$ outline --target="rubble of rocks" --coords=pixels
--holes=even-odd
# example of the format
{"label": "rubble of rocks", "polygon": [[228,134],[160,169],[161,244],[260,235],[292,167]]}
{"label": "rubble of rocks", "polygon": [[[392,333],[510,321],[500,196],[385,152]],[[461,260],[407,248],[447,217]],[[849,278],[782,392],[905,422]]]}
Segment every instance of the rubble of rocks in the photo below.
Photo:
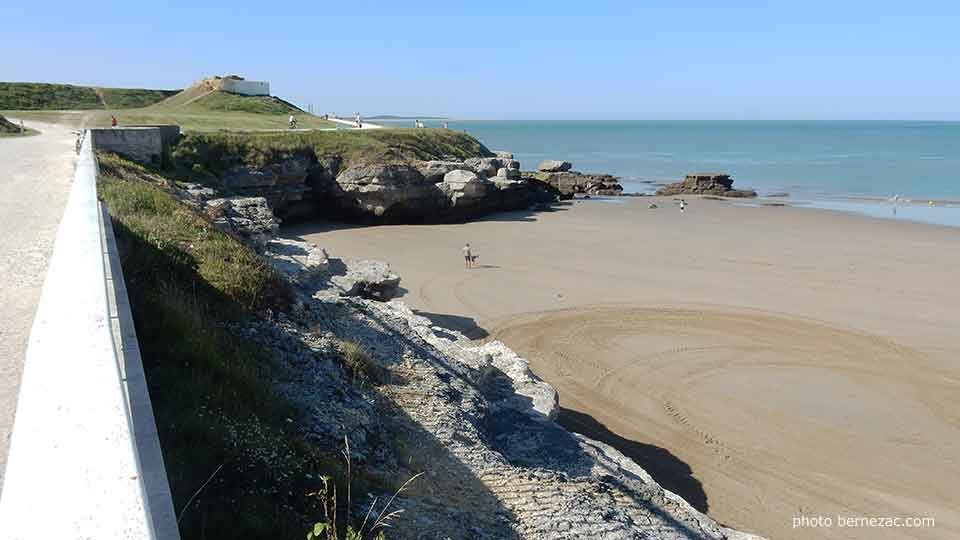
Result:
{"label": "rubble of rocks", "polygon": [[688,195],[710,195],[726,197],[751,198],[758,196],[754,190],[741,190],[733,189],[733,180],[729,175],[716,173],[695,173],[686,175],[683,181],[674,183],[668,184],[657,190],[656,195],[661,196]]}

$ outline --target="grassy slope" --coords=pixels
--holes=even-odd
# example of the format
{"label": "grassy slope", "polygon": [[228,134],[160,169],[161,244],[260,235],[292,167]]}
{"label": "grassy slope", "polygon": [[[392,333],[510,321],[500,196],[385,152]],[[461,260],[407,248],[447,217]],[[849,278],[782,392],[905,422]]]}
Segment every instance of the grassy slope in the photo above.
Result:
{"label": "grassy slope", "polygon": [[453,156],[462,159],[493,154],[477,140],[466,134],[452,130],[430,129],[382,129],[361,131],[349,130],[278,134],[268,133],[226,133],[185,135],[172,151],[173,162],[182,172],[199,171],[204,174],[218,175],[231,165],[242,164],[259,166],[278,161],[283,155],[298,154],[322,159],[341,158],[345,165],[368,162],[400,162],[414,160],[440,159],[445,156]]}
{"label": "grassy slope", "polygon": [[253,317],[254,312],[282,303],[284,287],[277,277],[254,253],[181,204],[158,184],[156,173],[114,156],[102,155],[99,191],[112,216],[173,496],[177,512],[220,465],[224,466],[184,515],[181,527],[183,539],[301,538],[309,513],[304,499],[306,475],[332,471],[334,461],[311,448],[286,420],[297,413],[270,390],[277,370],[263,351],[224,329],[227,324]]}
{"label": "grassy slope", "polygon": [[288,115],[295,114],[300,128],[319,129],[334,128],[334,124],[304,112],[278,98],[270,96],[243,96],[217,91],[207,95],[203,92],[186,91],[149,107],[118,111],[106,110],[71,113],[48,111],[25,112],[17,111],[16,116],[65,123],[76,126],[105,127],[110,125],[112,115],[116,115],[121,125],[156,124],[178,124],[186,131],[251,130],[283,130],[287,128]]}
{"label": "grassy slope", "polygon": [[111,109],[120,109],[142,107],[154,104],[177,92],[175,91],[136,89],[100,88],[60,84],[38,83],[0,82],[0,110],[85,110],[104,109],[104,99]]}
{"label": "grassy slope", "polygon": [[132,109],[146,107],[153,105],[169,97],[177,94],[178,90],[155,90],[133,89],[109,88],[100,88],[99,91],[108,109]]}
{"label": "grassy slope", "polygon": [[220,91],[210,92],[210,86],[196,85],[182,91],[100,88],[44,83],[0,83],[0,111],[9,111],[18,117],[66,124],[77,127],[108,127],[112,116],[116,116],[122,125],[155,124],[179,124],[186,131],[249,130],[282,130],[287,128],[288,115],[295,114],[300,128],[316,129],[335,128],[334,124],[308,114],[281,99],[271,96],[242,96]]}

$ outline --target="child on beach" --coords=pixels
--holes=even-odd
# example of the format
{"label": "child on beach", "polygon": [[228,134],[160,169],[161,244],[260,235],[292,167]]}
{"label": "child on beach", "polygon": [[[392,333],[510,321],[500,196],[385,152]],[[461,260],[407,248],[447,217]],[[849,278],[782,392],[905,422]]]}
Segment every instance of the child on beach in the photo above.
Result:
{"label": "child on beach", "polygon": [[472,254],[470,243],[466,243],[462,249],[465,259],[465,268],[471,268],[473,265],[474,258]]}

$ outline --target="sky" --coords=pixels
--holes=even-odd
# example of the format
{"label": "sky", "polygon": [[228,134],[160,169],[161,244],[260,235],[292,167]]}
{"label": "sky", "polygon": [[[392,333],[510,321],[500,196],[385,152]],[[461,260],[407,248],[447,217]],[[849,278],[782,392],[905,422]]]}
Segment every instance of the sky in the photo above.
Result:
{"label": "sky", "polygon": [[233,74],[270,82],[273,94],[321,112],[450,116],[462,119],[841,119],[960,120],[960,1],[817,0],[752,2],[726,1],[461,1],[262,1],[52,2],[5,2],[0,15],[0,81],[35,81],[123,87],[181,88],[205,76]]}

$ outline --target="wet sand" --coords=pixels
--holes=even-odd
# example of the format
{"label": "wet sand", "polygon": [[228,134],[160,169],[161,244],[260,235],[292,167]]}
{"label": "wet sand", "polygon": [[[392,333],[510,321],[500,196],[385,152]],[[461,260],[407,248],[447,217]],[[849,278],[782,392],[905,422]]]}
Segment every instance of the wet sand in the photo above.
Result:
{"label": "wet sand", "polygon": [[[325,247],[332,255],[387,260],[402,277],[406,303],[445,326],[454,326],[475,338],[498,337],[528,358],[534,371],[559,389],[564,424],[608,442],[634,458],[663,484],[726,525],[780,539],[847,538],[960,538],[960,291],[955,274],[960,266],[960,229],[884,220],[805,208],[736,206],[728,202],[694,199],[684,215],[664,199],[657,210],[648,210],[646,198],[575,202],[555,212],[502,214],[482,221],[459,225],[351,227],[316,222],[286,230]],[[838,517],[934,517],[934,528],[839,528]],[[464,270],[459,248],[468,240],[480,256],[478,269]],[[832,527],[794,527],[794,517],[831,517]]]}

